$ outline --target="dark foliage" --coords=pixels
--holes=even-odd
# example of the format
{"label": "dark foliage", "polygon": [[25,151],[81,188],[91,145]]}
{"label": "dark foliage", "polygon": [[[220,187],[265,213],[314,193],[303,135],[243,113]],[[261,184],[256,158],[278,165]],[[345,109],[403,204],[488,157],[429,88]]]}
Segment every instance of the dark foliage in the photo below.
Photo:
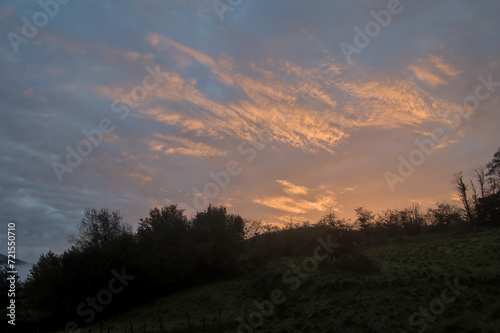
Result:
{"label": "dark foliage", "polygon": [[167,290],[177,283],[182,281],[189,277],[192,273],[194,262],[193,252],[190,247],[190,226],[188,220],[184,215],[184,212],[175,205],[171,205],[158,208],[151,209],[148,217],[141,219],[137,232],[138,249],[137,253],[141,274],[147,283],[161,290]]}
{"label": "dark foliage", "polygon": [[478,222],[481,226],[496,226],[500,225],[500,192],[498,193],[492,194],[486,197],[478,199],[478,203],[476,207],[477,216]]}
{"label": "dark foliage", "polygon": [[236,258],[242,242],[244,238],[244,220],[238,215],[228,214],[225,207],[214,207],[210,205],[205,212],[198,212],[192,222],[192,245],[196,247],[199,252],[202,261],[210,265],[221,266],[232,263]]}
{"label": "dark foliage", "polygon": [[93,208],[86,208],[82,220],[78,226],[78,233],[70,235],[67,240],[77,248],[82,250],[94,247],[100,247],[108,245],[112,241],[125,235],[132,235],[132,227],[124,222],[124,218],[119,211],[110,211],[104,208],[97,210]]}

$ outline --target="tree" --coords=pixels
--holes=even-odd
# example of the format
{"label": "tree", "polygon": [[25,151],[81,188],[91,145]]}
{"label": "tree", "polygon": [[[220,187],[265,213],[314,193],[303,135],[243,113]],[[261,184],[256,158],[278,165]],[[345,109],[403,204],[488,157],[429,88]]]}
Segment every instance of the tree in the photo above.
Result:
{"label": "tree", "polygon": [[425,222],[424,216],[421,212],[421,206],[414,203],[410,208],[406,208],[398,212],[399,222],[404,230],[408,235],[417,235],[421,234],[422,228]]}
{"label": "tree", "polygon": [[378,215],[376,224],[384,228],[390,236],[394,236],[399,233],[401,229],[401,225],[399,217],[399,211],[396,209],[387,209],[379,214]]}
{"label": "tree", "polygon": [[[469,185],[464,181],[462,173],[456,174],[453,182],[457,190],[460,199],[464,205],[468,221],[480,226],[495,225],[499,223],[498,220],[500,208],[500,148],[494,155],[493,160],[486,165],[475,168],[470,174]],[[472,190],[472,196],[469,198],[468,190]]]}
{"label": "tree", "polygon": [[265,234],[269,234],[270,233],[279,231],[280,229],[279,227],[268,222],[265,223],[261,221],[255,220],[248,220],[248,218],[245,222],[244,234],[246,239],[248,239]]}
{"label": "tree", "polygon": [[139,238],[145,240],[149,238],[157,242],[166,242],[170,244],[177,242],[181,239],[184,238],[188,230],[188,221],[184,214],[184,210],[178,208],[177,205],[172,205],[168,206],[165,206],[160,209],[156,207],[150,210],[148,218],[140,219],[139,226],[137,232]]}
{"label": "tree", "polygon": [[371,211],[367,210],[362,207],[359,207],[355,209],[356,217],[357,215],[357,219],[356,221],[359,226],[361,230],[365,230],[372,226],[375,220],[375,216]]}
{"label": "tree", "polygon": [[198,212],[192,221],[192,230],[195,244],[197,245],[202,254],[203,261],[207,264],[217,266],[222,266],[228,263],[233,263],[239,252],[241,243],[244,239],[244,230],[245,224],[243,219],[238,215],[228,214],[224,206],[216,207],[211,205],[203,212]]}
{"label": "tree", "polygon": [[[134,260],[135,242],[131,227],[124,222],[124,217],[117,211],[111,212],[106,209],[86,209],[81,222],[78,227],[79,234],[70,235],[70,241],[73,245],[71,249],[67,250],[62,255],[57,255],[50,251],[46,254],[40,256],[39,260],[32,268],[26,281],[25,288],[26,300],[32,308],[39,311],[41,317],[46,324],[54,323],[59,324],[63,320],[75,315],[75,308],[91,294],[95,293],[108,284],[110,272],[114,269],[118,270],[123,267],[127,267],[127,272],[134,272]],[[111,307],[107,307],[106,314],[121,303],[114,303]],[[82,319],[78,317],[77,322]],[[128,293],[130,288],[126,288]]]}
{"label": "tree", "polygon": [[455,174],[453,182],[458,193],[458,195],[464,206],[467,218],[470,223],[474,222],[473,212],[468,195],[467,190],[468,192],[468,187],[465,183],[463,179],[463,175],[462,172],[458,172],[460,173]]}
{"label": "tree", "polygon": [[159,208],[154,208],[149,211],[149,216],[140,220],[137,234],[140,257],[140,261],[151,283],[157,283],[161,288],[168,287],[168,283],[179,281],[185,278],[193,265],[193,256],[190,248],[188,219],[184,215],[184,210],[178,208],[176,204]]}
{"label": "tree", "polygon": [[69,235],[68,239],[70,243],[79,249],[88,249],[94,247],[102,247],[109,244],[111,241],[116,240],[124,236],[132,236],[132,227],[125,222],[124,217],[119,211],[113,211],[103,208],[97,211],[94,207],[85,209],[83,218],[77,228],[79,233]]}
{"label": "tree", "polygon": [[500,193],[500,147],[497,152],[494,155],[494,157],[492,161],[487,164],[487,171],[488,181],[490,185],[492,194]]}
{"label": "tree", "polygon": [[329,211],[329,212],[318,221],[316,225],[319,226],[326,226],[334,230],[335,231],[348,231],[352,229],[352,227],[348,222],[348,221],[343,218],[339,218],[336,213],[332,210]]}
{"label": "tree", "polygon": [[488,196],[483,198],[480,198],[476,208],[480,225],[485,226],[496,226],[500,225],[500,192]]}
{"label": "tree", "polygon": [[473,191],[473,196],[474,204],[477,205],[479,199],[489,195],[489,190],[487,187],[487,171],[486,166],[480,166],[475,168],[471,172],[471,177],[470,181],[471,187]]}
{"label": "tree", "polygon": [[432,219],[432,223],[436,226],[445,227],[462,222],[463,210],[457,207],[447,203],[443,202],[444,203],[437,203],[437,208],[429,208],[428,212]]}
{"label": "tree", "polygon": [[46,255],[42,254],[37,263],[33,265],[26,280],[25,287],[25,291],[28,303],[38,309],[45,311],[47,316],[54,316],[64,310],[63,305],[65,302],[61,288],[63,285],[63,278],[61,261],[59,256],[50,251]]}

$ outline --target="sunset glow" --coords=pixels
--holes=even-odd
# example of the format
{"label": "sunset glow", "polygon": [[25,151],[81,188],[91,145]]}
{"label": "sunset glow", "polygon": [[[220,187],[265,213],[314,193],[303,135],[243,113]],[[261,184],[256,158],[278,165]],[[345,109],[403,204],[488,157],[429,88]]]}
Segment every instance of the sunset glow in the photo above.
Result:
{"label": "sunset glow", "polygon": [[[85,207],[119,209],[135,228],[152,207],[176,203],[191,216],[210,204],[223,206],[245,218],[280,223],[295,221],[316,221],[330,211],[351,219],[357,206],[376,211],[419,203],[425,208],[442,201],[459,204],[451,182],[453,174],[489,162],[500,145],[500,35],[500,3],[492,1],[401,1],[385,26],[377,23],[380,29],[365,32],[366,25],[376,21],[373,11],[389,10],[388,1],[248,1],[224,12],[222,21],[211,0],[175,0],[169,1],[69,1],[27,38],[22,17],[31,18],[43,9],[34,1],[4,1],[0,7],[2,112],[0,121],[2,184],[0,219],[18,221],[19,257],[33,262],[49,248],[58,253],[68,247],[66,235],[74,231]],[[414,170],[407,175],[400,171],[404,159]],[[341,42],[356,49],[347,58]]]}

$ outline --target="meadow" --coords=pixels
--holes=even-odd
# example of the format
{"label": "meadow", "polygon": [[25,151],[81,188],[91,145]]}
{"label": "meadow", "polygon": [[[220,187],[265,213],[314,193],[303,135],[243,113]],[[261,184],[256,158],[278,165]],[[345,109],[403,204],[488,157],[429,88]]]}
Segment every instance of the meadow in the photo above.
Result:
{"label": "meadow", "polygon": [[[361,267],[348,256],[340,260],[326,260],[320,263],[315,270],[294,275],[300,278],[300,285],[294,290],[295,284],[283,282],[283,274],[300,266],[309,255],[276,256],[269,260],[262,259],[239,262],[239,274],[235,277],[198,286],[165,296],[84,328],[83,332],[139,332],[193,332],[427,332],[500,332],[500,230],[491,229],[471,233],[435,234],[416,236],[402,236],[389,239],[378,244],[358,245],[359,251],[373,264],[368,267]],[[255,302],[260,304],[269,299],[273,290],[281,290],[285,299],[284,303],[274,305],[274,310],[260,308],[262,320]],[[315,250],[310,247],[311,256]],[[241,324],[243,318],[247,326]]]}

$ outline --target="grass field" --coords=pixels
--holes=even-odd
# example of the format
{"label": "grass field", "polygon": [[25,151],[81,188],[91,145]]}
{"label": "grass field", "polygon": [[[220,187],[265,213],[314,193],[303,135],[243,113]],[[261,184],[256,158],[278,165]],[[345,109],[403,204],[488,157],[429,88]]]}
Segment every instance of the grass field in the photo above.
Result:
{"label": "grass field", "polygon": [[[379,269],[363,271],[363,267],[354,271],[345,266],[326,261],[295,274],[293,270],[301,267],[306,257],[288,257],[275,259],[248,271],[240,278],[208,284],[167,296],[137,307],[114,317],[102,323],[103,332],[131,332],[131,324],[135,332],[160,332],[160,316],[165,332],[236,332],[239,324],[237,318],[249,317],[255,321],[253,326],[246,320],[247,328],[241,328],[240,332],[469,332],[500,332],[500,229],[469,234],[441,236],[435,235],[401,240],[395,239],[385,244],[362,249],[365,255],[373,261]],[[273,290],[280,290],[279,303],[259,311],[254,302],[261,303],[272,298]],[[81,332],[101,332],[101,322],[84,328]],[[288,271],[286,276],[288,283],[284,282],[283,274]]]}

